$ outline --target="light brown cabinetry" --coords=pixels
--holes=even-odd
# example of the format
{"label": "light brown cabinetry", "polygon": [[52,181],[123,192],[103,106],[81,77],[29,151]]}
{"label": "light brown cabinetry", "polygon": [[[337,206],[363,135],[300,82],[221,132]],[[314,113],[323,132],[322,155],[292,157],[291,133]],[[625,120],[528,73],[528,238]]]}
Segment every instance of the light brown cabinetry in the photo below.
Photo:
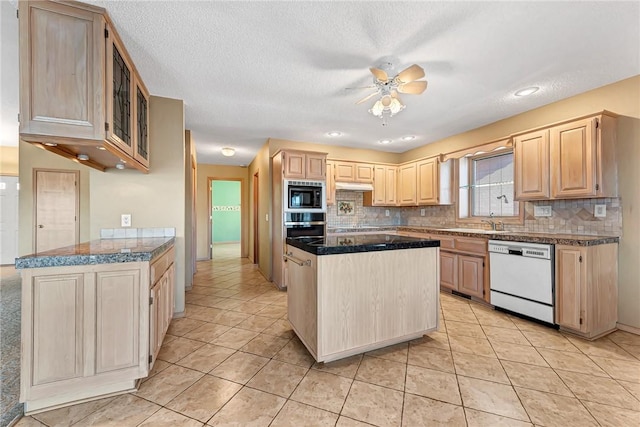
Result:
{"label": "light brown cabinetry", "polygon": [[283,178],[292,179],[325,180],[326,172],[326,154],[321,153],[286,151],[282,151]]}
{"label": "light brown cabinetry", "polygon": [[516,199],[521,200],[617,197],[617,178],[615,153],[616,117],[607,111],[599,114],[576,119],[545,128],[514,136],[514,158]]}
{"label": "light brown cabinetry", "polygon": [[439,199],[438,159],[432,158],[419,161],[416,163],[417,179],[417,201],[418,205],[437,204]]}
{"label": "light brown cabinetry", "polygon": [[318,318],[317,314],[318,300],[317,277],[317,256],[287,245],[287,280],[288,318],[292,325],[295,325],[299,336],[308,347],[312,350],[312,354],[317,354],[317,348]]}
{"label": "light brown cabinetry", "polygon": [[363,206],[397,206],[397,175],[398,171],[396,166],[380,165],[373,165],[373,191],[363,193]]}
{"label": "light brown cabinetry", "polygon": [[414,206],[417,204],[416,177],[416,163],[411,163],[409,164],[405,164],[398,166],[398,204],[402,206]]}
{"label": "light brown cabinetry", "polygon": [[138,140],[138,122],[135,117],[137,88],[141,88],[148,101],[148,93],[104,9],[80,3],[66,4],[48,1],[20,1],[19,6],[20,28],[20,133],[22,140],[38,144],[44,149],[74,160],[79,153],[90,157],[82,163],[99,170],[117,166],[121,159],[126,160],[125,167],[131,167],[148,172],[148,141],[140,142],[147,145],[145,160],[139,160],[143,155],[136,156]]}
{"label": "light brown cabinetry", "polygon": [[589,339],[594,339],[614,330],[617,322],[617,244],[606,244],[602,245],[584,247],[561,245],[556,245],[556,263],[555,296],[556,322],[562,329]]}
{"label": "light brown cabinetry", "polygon": [[538,131],[518,136],[514,138],[514,165],[515,187],[515,196],[517,200],[523,200],[548,199],[550,194],[549,179],[549,129]]}
{"label": "light brown cabinetry", "polygon": [[487,240],[482,238],[458,237],[434,234],[430,237],[441,241],[440,249],[441,287],[449,290],[453,290],[489,302],[487,259],[488,260]]}
{"label": "light brown cabinetry", "polygon": [[336,190],[335,186],[334,167],[334,162],[327,160],[326,163],[326,190],[327,206],[336,204],[336,196],[335,194]]}
{"label": "light brown cabinetry", "polygon": [[150,287],[150,278],[155,274],[148,262],[137,262],[57,267],[29,268],[22,270],[22,341],[20,401],[25,403],[25,412],[29,413],[51,407],[68,405],[80,401],[94,399],[104,395],[135,390],[137,379],[147,376],[159,347],[173,314],[173,294],[174,280],[173,259],[174,253],[172,248],[160,257],[161,265],[154,262],[156,272],[162,276]]}
{"label": "light brown cabinetry", "polygon": [[335,161],[335,178],[337,182],[367,183],[373,183],[373,164],[359,163]]}

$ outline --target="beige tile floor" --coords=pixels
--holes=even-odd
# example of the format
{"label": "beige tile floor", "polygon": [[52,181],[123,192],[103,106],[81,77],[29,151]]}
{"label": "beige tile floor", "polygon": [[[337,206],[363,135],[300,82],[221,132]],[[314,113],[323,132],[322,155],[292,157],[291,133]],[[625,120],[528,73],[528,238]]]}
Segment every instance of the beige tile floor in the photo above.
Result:
{"label": "beige tile floor", "polygon": [[237,247],[216,247],[213,261],[199,263],[194,288],[186,294],[186,316],[172,322],[153,372],[136,393],[99,400],[23,418],[18,426],[66,426],[70,425],[131,426],[335,426],[340,427],[375,426],[640,426],[640,336],[619,331],[592,343],[442,293],[441,330],[417,340],[327,364],[315,364],[286,321],[286,293],[276,291],[246,259],[239,259]]}

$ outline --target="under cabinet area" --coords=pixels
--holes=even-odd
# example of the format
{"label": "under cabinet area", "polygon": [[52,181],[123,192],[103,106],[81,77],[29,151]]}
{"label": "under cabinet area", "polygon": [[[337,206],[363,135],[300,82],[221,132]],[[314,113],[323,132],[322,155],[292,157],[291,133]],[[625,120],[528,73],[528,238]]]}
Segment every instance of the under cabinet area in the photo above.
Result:
{"label": "under cabinet area", "polygon": [[22,344],[20,401],[24,403],[27,414],[54,407],[64,406],[109,395],[135,390],[138,379],[146,377],[152,367],[174,311],[175,253],[172,247],[150,261],[121,262],[101,264],[56,266],[22,269]]}
{"label": "under cabinet area", "polygon": [[123,167],[148,172],[149,164],[148,119],[149,94],[105,10],[101,8],[77,2],[61,3],[50,1],[19,1],[20,34],[20,135],[23,140],[37,145],[46,150],[70,159],[77,159],[78,155],[87,156],[81,163],[102,171],[108,168]]}
{"label": "under cabinet area", "polygon": [[594,339],[615,330],[617,321],[618,294],[617,287],[617,260],[618,244],[605,244],[593,246],[578,246],[556,245],[556,281],[555,285],[556,295],[556,322],[561,329],[581,336],[588,339]]}

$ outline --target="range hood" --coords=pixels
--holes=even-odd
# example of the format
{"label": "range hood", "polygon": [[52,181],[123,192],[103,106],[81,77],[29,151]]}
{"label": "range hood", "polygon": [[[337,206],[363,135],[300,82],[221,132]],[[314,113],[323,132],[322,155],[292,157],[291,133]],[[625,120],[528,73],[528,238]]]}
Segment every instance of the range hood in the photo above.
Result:
{"label": "range hood", "polygon": [[335,185],[336,190],[342,190],[357,191],[364,192],[369,191],[373,191],[373,185],[366,183],[358,183],[340,182],[336,182]]}

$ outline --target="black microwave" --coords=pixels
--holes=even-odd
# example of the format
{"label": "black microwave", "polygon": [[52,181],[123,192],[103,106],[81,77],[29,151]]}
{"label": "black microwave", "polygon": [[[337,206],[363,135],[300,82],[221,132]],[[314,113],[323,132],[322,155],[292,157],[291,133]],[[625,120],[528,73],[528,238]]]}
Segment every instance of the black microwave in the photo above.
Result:
{"label": "black microwave", "polygon": [[284,187],[284,206],[286,212],[326,212],[326,206],[325,183],[313,181],[294,181],[286,180]]}

